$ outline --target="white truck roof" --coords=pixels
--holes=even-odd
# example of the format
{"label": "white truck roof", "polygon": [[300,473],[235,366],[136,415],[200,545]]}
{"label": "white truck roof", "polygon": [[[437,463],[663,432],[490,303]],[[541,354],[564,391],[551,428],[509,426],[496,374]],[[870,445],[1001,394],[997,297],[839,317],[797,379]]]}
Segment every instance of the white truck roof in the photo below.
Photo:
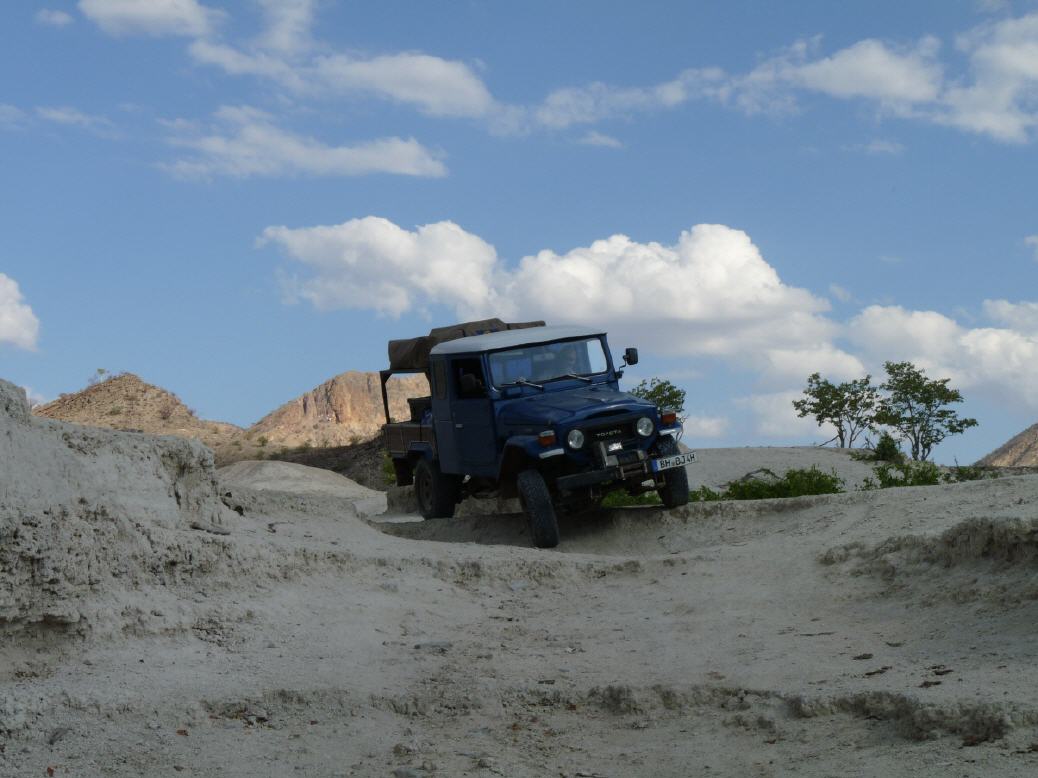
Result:
{"label": "white truck roof", "polygon": [[597,337],[604,334],[604,331],[569,325],[554,325],[522,329],[508,330],[461,338],[441,343],[433,347],[430,353],[434,355],[442,355],[490,351],[561,340],[588,337]]}

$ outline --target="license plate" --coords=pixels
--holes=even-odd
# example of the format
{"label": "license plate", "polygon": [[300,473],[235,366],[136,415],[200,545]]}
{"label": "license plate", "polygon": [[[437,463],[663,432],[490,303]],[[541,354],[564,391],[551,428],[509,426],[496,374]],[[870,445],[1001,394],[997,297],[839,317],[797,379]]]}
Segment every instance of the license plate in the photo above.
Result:
{"label": "license plate", "polygon": [[667,457],[658,458],[651,461],[652,471],[657,473],[664,470],[678,467],[695,462],[695,456],[694,452],[689,452]]}

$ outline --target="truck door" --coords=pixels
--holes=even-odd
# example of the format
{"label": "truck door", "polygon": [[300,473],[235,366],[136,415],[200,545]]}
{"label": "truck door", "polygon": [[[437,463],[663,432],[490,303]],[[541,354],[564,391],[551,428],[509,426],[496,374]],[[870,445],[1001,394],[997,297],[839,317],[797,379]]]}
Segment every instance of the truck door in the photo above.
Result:
{"label": "truck door", "polygon": [[497,453],[491,400],[489,396],[482,361],[479,357],[461,357],[449,360],[451,391],[451,418],[460,471],[472,475],[496,475]]}

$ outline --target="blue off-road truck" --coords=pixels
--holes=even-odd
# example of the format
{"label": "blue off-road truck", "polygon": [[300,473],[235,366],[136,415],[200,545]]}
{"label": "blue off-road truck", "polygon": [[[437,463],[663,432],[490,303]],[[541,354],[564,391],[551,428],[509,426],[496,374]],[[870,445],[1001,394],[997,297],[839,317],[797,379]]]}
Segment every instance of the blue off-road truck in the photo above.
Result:
{"label": "blue off-road truck", "polygon": [[[390,369],[380,372],[386,418],[385,437],[399,486],[414,484],[419,510],[426,519],[453,517],[456,505],[467,495],[495,491],[502,497],[518,497],[527,516],[534,545],[552,548],[559,543],[558,514],[594,508],[609,491],[624,490],[633,495],[655,490],[666,508],[685,504],[690,496],[685,466],[695,459],[693,452],[682,453],[676,443],[682,428],[675,409],[659,408],[644,399],[618,390],[623,367],[638,363],[637,349],[627,348],[621,366],[615,366],[603,331],[570,326],[544,326],[544,322],[508,323],[495,319],[433,329],[428,336],[389,342]],[[409,399],[410,419],[398,422],[390,420],[387,381],[397,373],[423,373],[428,378],[431,396]]]}

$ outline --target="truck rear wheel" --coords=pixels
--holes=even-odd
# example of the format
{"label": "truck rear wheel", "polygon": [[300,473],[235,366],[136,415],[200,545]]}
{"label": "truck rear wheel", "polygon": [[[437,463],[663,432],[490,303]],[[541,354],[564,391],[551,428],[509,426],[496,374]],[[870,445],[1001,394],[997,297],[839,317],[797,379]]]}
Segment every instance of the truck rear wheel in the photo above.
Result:
{"label": "truck rear wheel", "polygon": [[[664,507],[669,509],[679,507],[687,504],[689,500],[688,474],[683,465],[682,467],[665,470],[662,474],[666,482],[656,489]],[[659,456],[672,456],[681,452],[674,438],[667,436],[661,438],[656,445]]]}
{"label": "truck rear wheel", "polygon": [[457,476],[442,473],[437,463],[421,458],[417,463],[414,470],[415,494],[420,512],[425,519],[446,518],[453,518],[458,497],[460,481]]}
{"label": "truck rear wheel", "polygon": [[537,548],[553,548],[559,544],[559,533],[556,513],[547,484],[540,472],[533,470],[525,470],[518,473],[516,482],[521,504],[527,516],[532,540]]}

